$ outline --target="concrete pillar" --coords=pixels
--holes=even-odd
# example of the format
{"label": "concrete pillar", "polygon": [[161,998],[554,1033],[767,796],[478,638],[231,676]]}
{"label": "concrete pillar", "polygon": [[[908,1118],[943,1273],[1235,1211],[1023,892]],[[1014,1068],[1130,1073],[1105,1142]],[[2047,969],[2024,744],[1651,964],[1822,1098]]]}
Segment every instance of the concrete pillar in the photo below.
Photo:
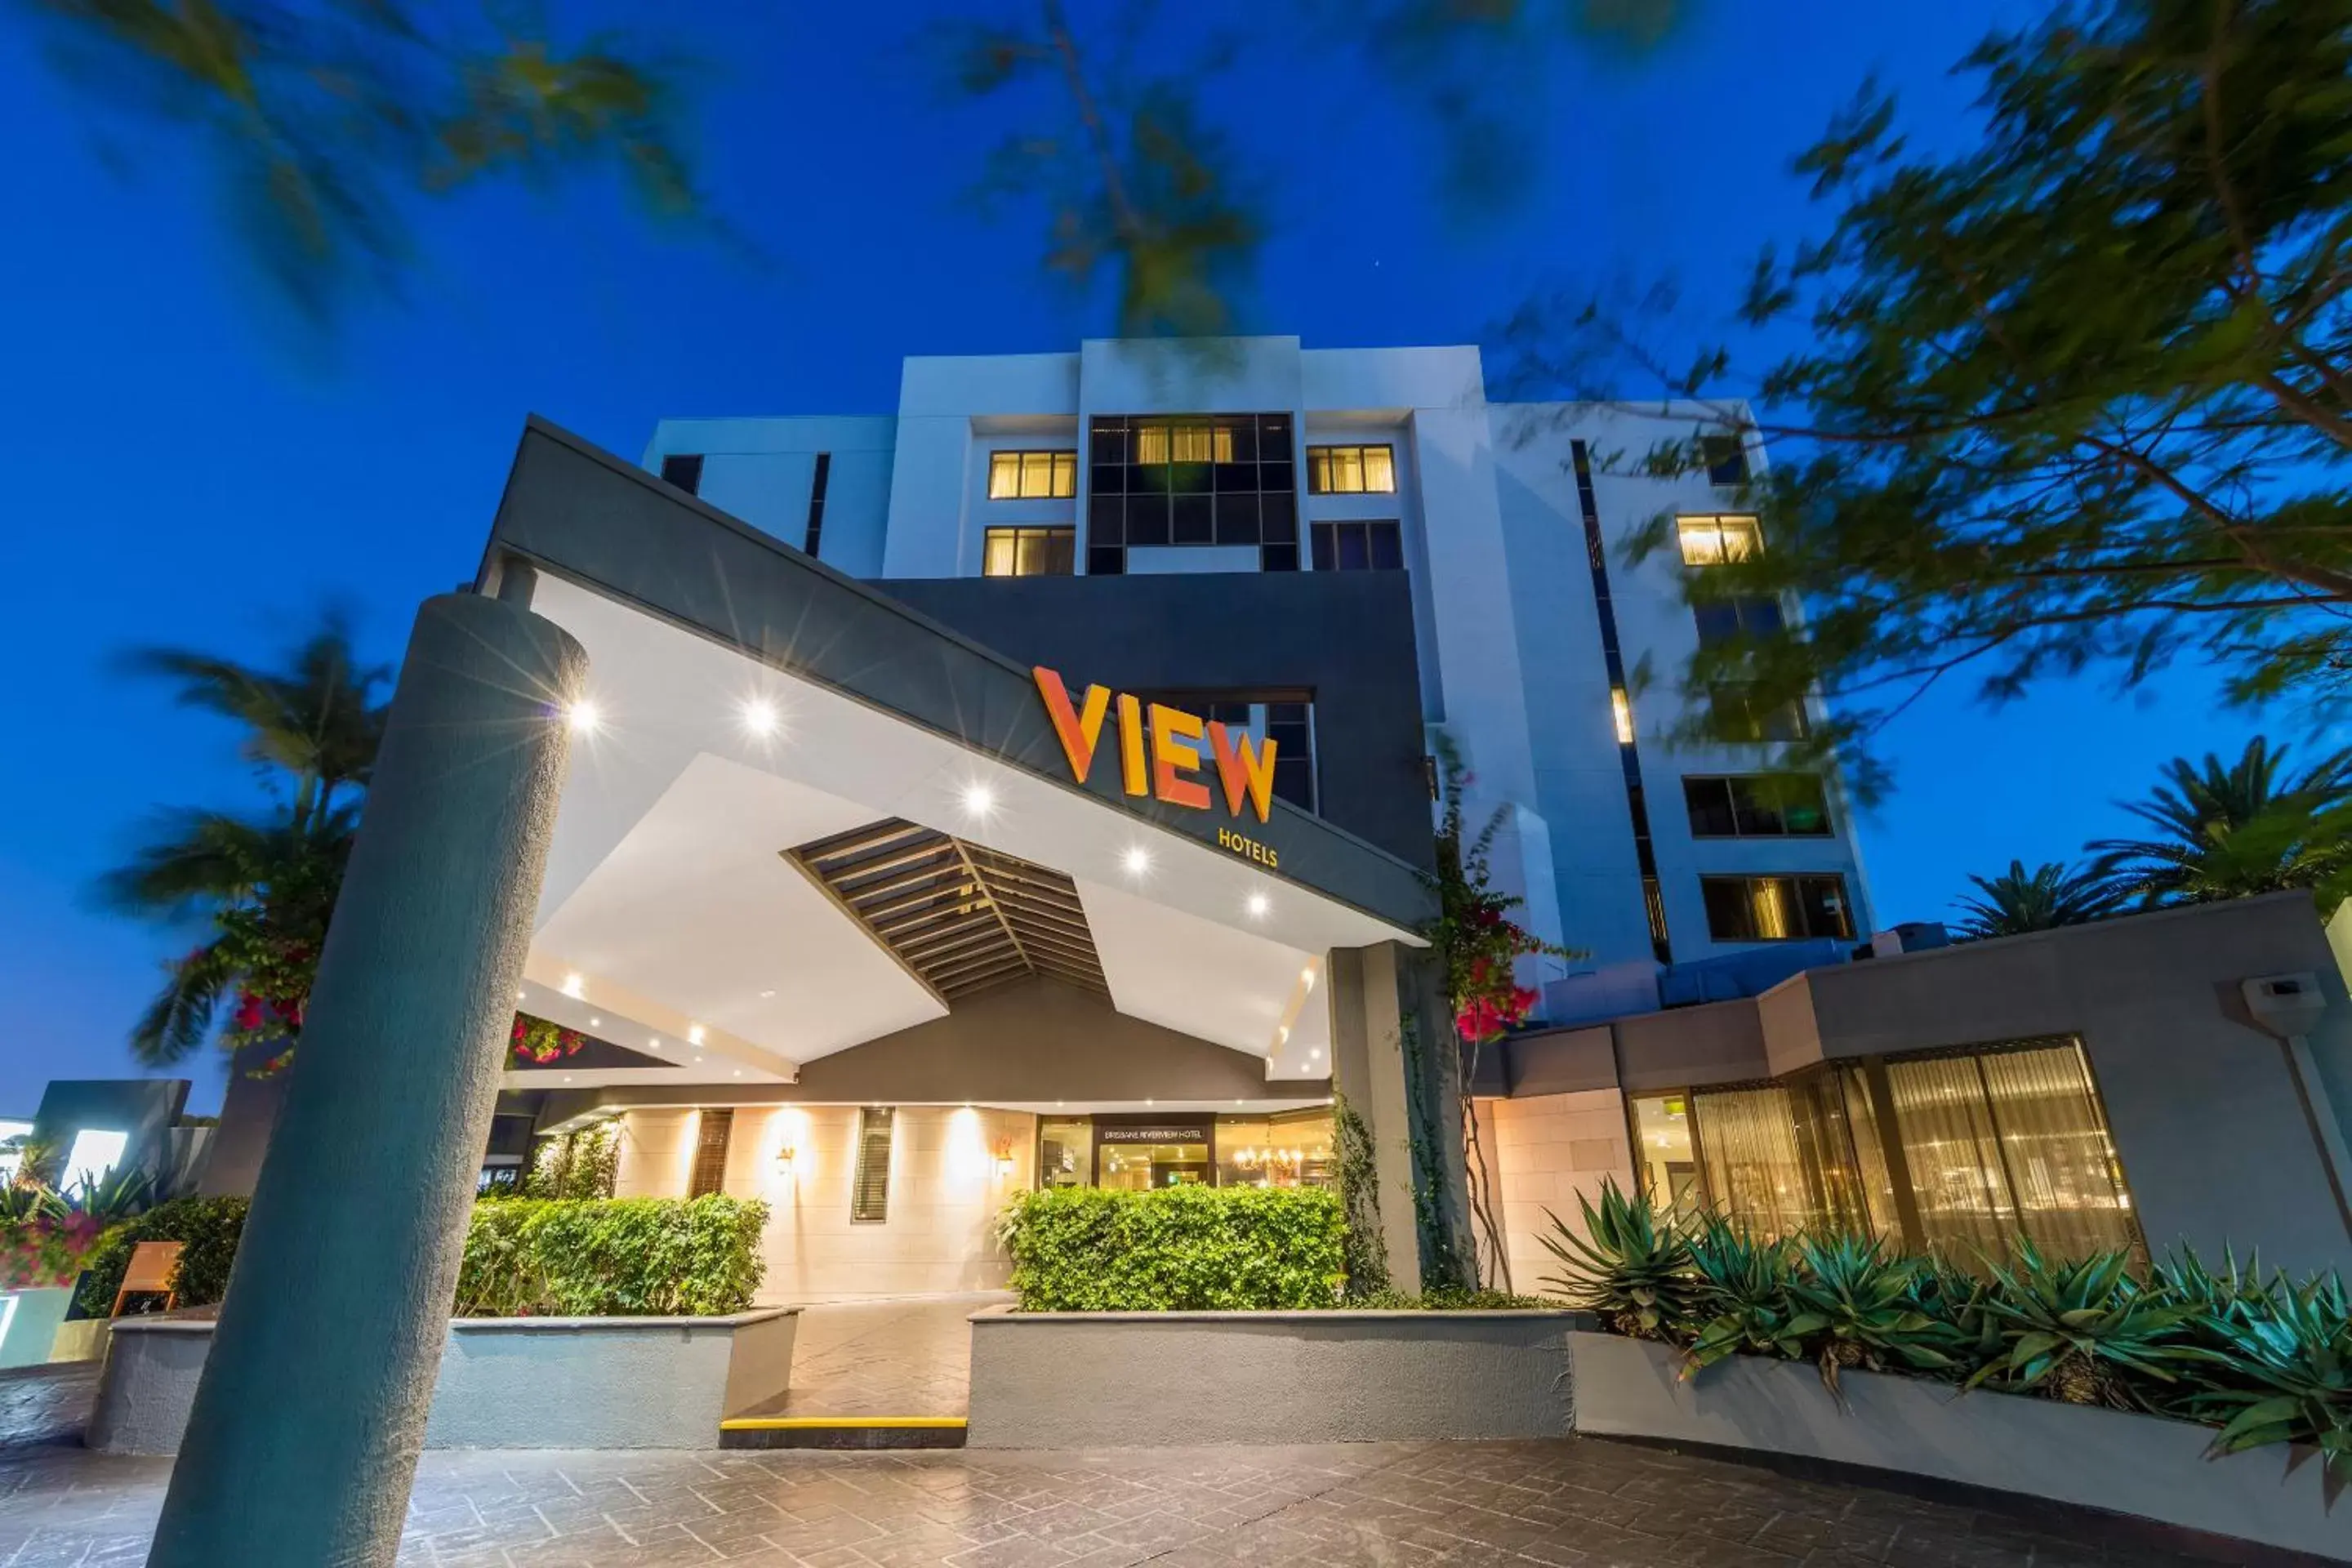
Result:
{"label": "concrete pillar", "polygon": [[1330,1010],[1335,1089],[1363,1121],[1374,1150],[1377,1201],[1391,1285],[1401,1292],[1419,1294],[1421,1281],[1411,1133],[1412,1121],[1395,987],[1375,982],[1370,959],[1380,948],[1332,950],[1327,959],[1328,1005]]}
{"label": "concrete pillar", "polygon": [[462,594],[433,598],[419,610],[359,837],[317,974],[308,1020],[149,1558],[151,1568],[388,1568],[394,1562],[440,1356],[479,1158],[485,1143],[567,759],[562,707],[584,683],[585,654],[563,630],[509,604]]}

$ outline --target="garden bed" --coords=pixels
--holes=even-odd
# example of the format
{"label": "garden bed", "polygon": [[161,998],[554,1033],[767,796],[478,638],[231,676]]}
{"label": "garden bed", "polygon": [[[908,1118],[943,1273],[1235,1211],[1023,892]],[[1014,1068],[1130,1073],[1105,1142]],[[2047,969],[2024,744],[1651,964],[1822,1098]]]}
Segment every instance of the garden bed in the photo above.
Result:
{"label": "garden bed", "polygon": [[1737,1355],[1684,1381],[1681,1352],[1661,1343],[1606,1334],[1570,1333],[1578,1432],[1778,1455],[1916,1476],[2131,1515],[2178,1527],[2340,1559],[2352,1559],[2352,1510],[2330,1514],[2315,1455],[2274,1447],[2207,1458],[2212,1429],[2180,1421],[1990,1392],[1961,1394],[1949,1384],[1857,1371],[1842,1373],[1843,1411],[1812,1365]]}
{"label": "garden bed", "polygon": [[[1149,1447],[1562,1436],[1572,1429],[1569,1340],[1574,1314],[1552,1310],[1014,1312],[999,1310],[973,1315],[968,1439],[970,1447]],[[1173,1381],[1150,1369],[1177,1369]]]}
{"label": "garden bed", "polygon": [[[708,1447],[718,1444],[720,1422],[777,1399],[789,1385],[797,1309],[770,1309],[714,1317],[527,1317],[452,1320],[424,1441],[435,1448],[568,1448]],[[89,1447],[118,1453],[173,1454],[177,1448],[210,1346],[214,1324],[208,1315],[172,1314],[116,1321],[87,1439]]]}

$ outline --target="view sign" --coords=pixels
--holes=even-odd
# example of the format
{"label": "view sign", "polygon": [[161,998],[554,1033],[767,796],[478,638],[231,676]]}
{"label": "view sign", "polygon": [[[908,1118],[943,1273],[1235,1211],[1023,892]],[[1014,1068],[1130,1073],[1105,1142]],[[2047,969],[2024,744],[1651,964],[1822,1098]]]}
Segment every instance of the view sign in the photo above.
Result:
{"label": "view sign", "polygon": [[1268,820],[1277,743],[1160,703],[1144,704],[1136,697],[1091,684],[1075,704],[1059,673],[1043,667],[1034,668],[1035,682],[1076,782],[1085,783],[1095,762],[1107,716],[1116,708],[1118,763],[1122,786],[1128,795],[1150,795],[1171,805],[1204,810],[1211,806],[1213,795],[1202,776],[1204,762],[1213,762],[1227,812],[1239,818],[1246,803],[1261,823]]}

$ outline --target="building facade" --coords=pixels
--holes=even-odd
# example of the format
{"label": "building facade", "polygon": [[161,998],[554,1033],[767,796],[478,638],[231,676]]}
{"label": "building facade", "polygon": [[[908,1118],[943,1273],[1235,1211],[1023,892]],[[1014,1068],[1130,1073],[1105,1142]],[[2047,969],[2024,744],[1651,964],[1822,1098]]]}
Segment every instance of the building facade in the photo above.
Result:
{"label": "building facade", "polygon": [[[1538,933],[1587,956],[1529,965],[1554,1020],[1597,1017],[1753,990],[1871,933],[1870,900],[1837,781],[1794,803],[1759,787],[1770,742],[1800,732],[1817,714],[1748,715],[1734,693],[1717,697],[1752,723],[1754,743],[1668,744],[1684,712],[1674,678],[1700,640],[1783,612],[1761,602],[1696,616],[1680,595],[1679,577],[1768,542],[1738,507],[1739,487],[1765,453],[1728,450],[1710,472],[1671,480],[1630,477],[1613,458],[1694,429],[1693,417],[1580,405],[1490,403],[1475,347],[1312,350],[1287,337],[1187,346],[1090,340],[1070,353],[906,360],[898,409],[891,415],[665,419],[646,451],[646,467],[755,527],[1020,658],[1026,629],[1049,626],[1007,578],[1388,574],[1408,585],[1427,769],[1449,748],[1466,770],[1471,821],[1502,813],[1495,865]],[[1284,797],[1361,832],[1341,798],[1355,783],[1328,752],[1355,721],[1277,656],[1243,682],[1195,676],[1185,695],[1281,742]],[[1155,586],[1135,584],[1100,598],[1178,656],[1215,647],[1214,618],[1171,622],[1150,603]],[[1630,563],[1624,544],[1662,512],[1675,518],[1669,548]],[[1392,848],[1425,833],[1426,824],[1370,837]],[[987,579],[987,590],[933,586]]]}

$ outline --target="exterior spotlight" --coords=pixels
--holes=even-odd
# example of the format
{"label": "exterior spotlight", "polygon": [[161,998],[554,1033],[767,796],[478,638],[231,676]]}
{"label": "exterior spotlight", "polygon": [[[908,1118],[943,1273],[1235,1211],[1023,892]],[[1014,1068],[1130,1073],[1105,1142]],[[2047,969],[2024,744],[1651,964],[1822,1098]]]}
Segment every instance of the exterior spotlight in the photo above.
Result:
{"label": "exterior spotlight", "polygon": [[1301,970],[1301,979],[1304,984],[1309,987],[1313,985],[1317,977],[1317,973],[1314,966],[1310,965]]}
{"label": "exterior spotlight", "polygon": [[1130,875],[1140,876],[1149,871],[1150,865],[1150,857],[1148,850],[1140,846],[1129,847],[1122,859],[1126,869]]}
{"label": "exterior spotlight", "polygon": [[583,698],[571,701],[565,711],[566,721],[571,731],[576,734],[590,735],[597,731],[601,724],[601,716],[597,706],[590,700]]}
{"label": "exterior spotlight", "polygon": [[602,1017],[592,1016],[588,1021],[588,1026],[593,1028],[602,1026]]}
{"label": "exterior spotlight", "polygon": [[962,804],[967,814],[976,817],[985,817],[993,810],[995,803],[992,791],[983,783],[975,782],[967,785],[963,792]]}
{"label": "exterior spotlight", "polygon": [[1291,1030],[1289,1026],[1281,1026],[1278,1030],[1278,1038],[1286,1043],[1290,1036]]}
{"label": "exterior spotlight", "polygon": [[703,1026],[698,1024],[691,1025],[688,1032],[688,1044],[698,1047],[704,1044],[706,1036]]}
{"label": "exterior spotlight", "polygon": [[742,710],[741,721],[745,729],[757,737],[767,737],[775,734],[780,723],[778,712],[773,704],[763,699],[754,699],[745,703]]}
{"label": "exterior spotlight", "polygon": [[1263,890],[1251,892],[1246,901],[1246,910],[1253,919],[1264,919],[1270,910],[1270,900]]}
{"label": "exterior spotlight", "polygon": [[584,979],[579,973],[567,973],[561,988],[562,994],[572,999],[582,999],[584,993]]}
{"label": "exterior spotlight", "polygon": [[658,1052],[662,1047],[662,1042],[658,1037],[649,1038],[648,1045],[651,1049]]}

